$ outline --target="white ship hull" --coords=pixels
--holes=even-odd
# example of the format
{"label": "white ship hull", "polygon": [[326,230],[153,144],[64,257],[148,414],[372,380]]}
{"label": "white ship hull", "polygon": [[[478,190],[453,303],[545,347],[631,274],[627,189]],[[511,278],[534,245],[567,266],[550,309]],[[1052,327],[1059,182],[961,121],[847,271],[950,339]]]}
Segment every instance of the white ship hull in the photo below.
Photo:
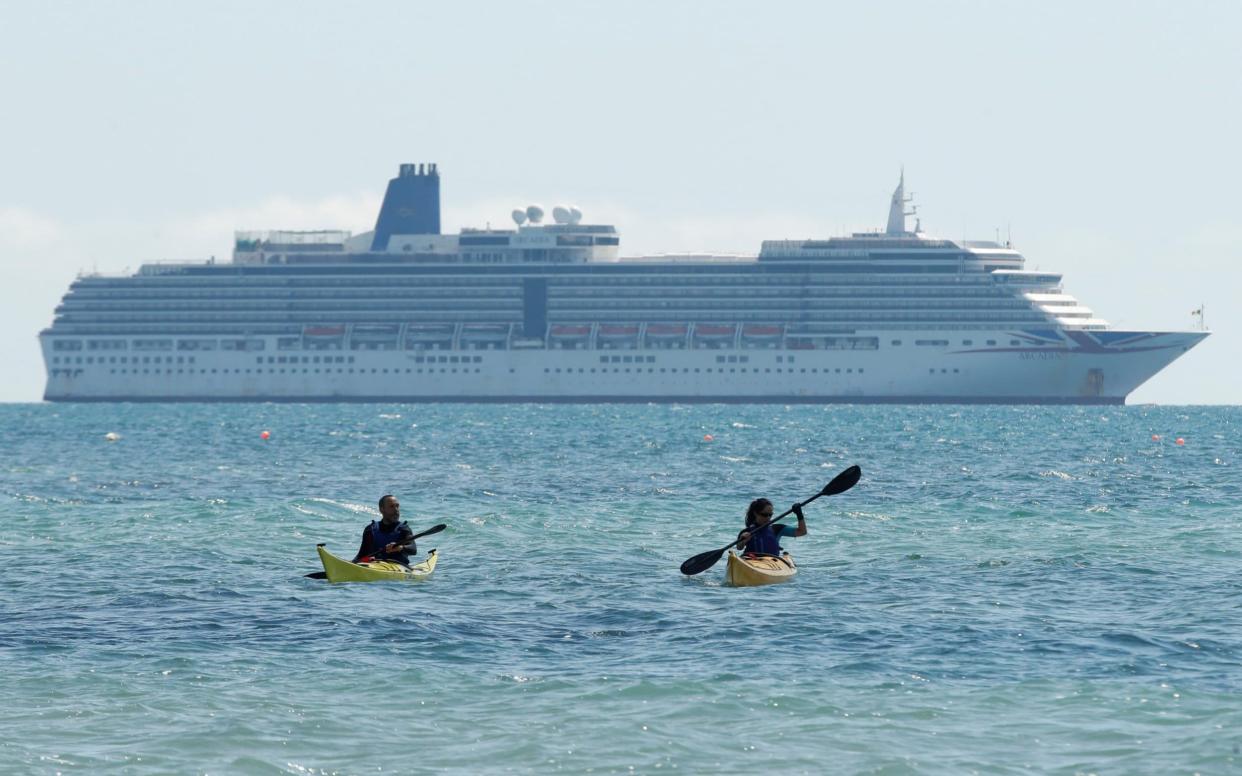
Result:
{"label": "white ship hull", "polygon": [[[870,332],[883,344],[872,350],[805,350],[757,348],[689,349],[325,350],[277,351],[275,338],[263,338],[262,350],[197,352],[69,354],[55,350],[53,336],[44,336],[43,347],[49,375],[45,399],[52,401],[435,402],[657,402],[890,403],[1031,403],[1122,404],[1129,393],[1206,336],[1206,332],[1108,332],[1108,344],[1085,333],[1063,332],[1060,342],[1043,341],[1018,331],[964,332],[888,331]],[[939,339],[951,345],[917,345]],[[998,344],[975,347],[991,339]]]}

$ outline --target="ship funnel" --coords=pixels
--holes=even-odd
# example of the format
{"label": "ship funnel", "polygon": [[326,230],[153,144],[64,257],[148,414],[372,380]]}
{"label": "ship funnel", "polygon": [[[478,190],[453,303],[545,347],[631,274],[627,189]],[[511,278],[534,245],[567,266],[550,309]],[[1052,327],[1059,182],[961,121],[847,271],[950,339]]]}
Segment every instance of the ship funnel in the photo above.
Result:
{"label": "ship funnel", "polygon": [[400,165],[398,177],[390,180],[377,220],[371,251],[386,251],[390,237],[395,234],[440,234],[440,201],[439,178],[436,164],[419,164],[408,163]]}

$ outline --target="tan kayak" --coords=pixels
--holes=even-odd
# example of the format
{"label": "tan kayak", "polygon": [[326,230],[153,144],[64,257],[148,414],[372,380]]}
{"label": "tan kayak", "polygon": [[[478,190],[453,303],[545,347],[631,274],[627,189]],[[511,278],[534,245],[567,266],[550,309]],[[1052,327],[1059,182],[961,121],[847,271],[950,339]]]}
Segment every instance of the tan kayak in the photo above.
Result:
{"label": "tan kayak", "polygon": [[781,557],[767,556],[744,558],[731,550],[728,554],[725,583],[731,586],[756,586],[790,581],[797,573],[796,565],[787,551]]}

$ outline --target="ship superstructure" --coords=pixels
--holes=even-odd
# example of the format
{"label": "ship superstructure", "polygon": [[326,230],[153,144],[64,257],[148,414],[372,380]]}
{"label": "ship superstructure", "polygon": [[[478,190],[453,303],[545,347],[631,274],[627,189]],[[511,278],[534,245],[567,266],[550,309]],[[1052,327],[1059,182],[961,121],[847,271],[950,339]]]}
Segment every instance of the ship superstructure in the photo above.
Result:
{"label": "ship superstructure", "polygon": [[548,224],[539,205],[513,211],[514,228],[440,232],[440,177],[436,165],[405,164],[390,183],[374,230],[357,236],[344,231],[237,233],[232,263],[148,264],[126,277],[82,276],[73,283],[41,338],[48,376],[45,399],[69,401],[655,401],[1123,403],[1126,395],[1207,335],[1203,332],[1117,331],[1063,290],[1060,274],[1026,270],[1023,256],[1006,243],[943,240],[908,228],[904,174],[893,195],[885,231],[819,240],[766,240],[757,256],[692,255],[620,258],[620,238],[613,225],[584,223],[576,207],[557,206]]}

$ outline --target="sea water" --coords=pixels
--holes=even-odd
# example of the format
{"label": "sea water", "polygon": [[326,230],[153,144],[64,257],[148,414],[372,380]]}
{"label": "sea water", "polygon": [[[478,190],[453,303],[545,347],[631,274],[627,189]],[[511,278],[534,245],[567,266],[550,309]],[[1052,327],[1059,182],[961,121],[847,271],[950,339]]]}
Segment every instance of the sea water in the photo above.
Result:
{"label": "sea water", "polygon": [[[1242,409],[1233,408],[1116,407],[257,405],[0,405],[0,770],[6,773],[740,773],[770,770],[794,773],[1221,773],[1242,769]],[[801,569],[792,584],[738,589],[723,587],[724,562],[693,578],[677,571],[685,558],[730,542],[752,497],[769,496],[781,512],[854,463],[863,469],[857,487],[807,506],[808,536],[786,541]],[[303,576],[318,569],[316,543],[350,558],[383,493],[397,494],[412,530],[448,524],[418,547],[441,551],[435,575],[425,582],[335,585]]]}

